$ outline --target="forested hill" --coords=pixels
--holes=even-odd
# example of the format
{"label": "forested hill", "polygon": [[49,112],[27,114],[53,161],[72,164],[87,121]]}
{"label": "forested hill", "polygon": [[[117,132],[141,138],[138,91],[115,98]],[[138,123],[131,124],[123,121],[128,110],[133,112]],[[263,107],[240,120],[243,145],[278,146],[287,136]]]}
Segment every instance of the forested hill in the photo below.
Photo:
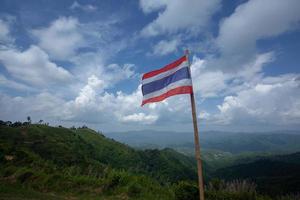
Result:
{"label": "forested hill", "polygon": [[[196,173],[196,166],[194,158],[183,155],[171,149],[154,150],[137,150],[108,138],[99,133],[87,128],[77,128],[52,127],[47,125],[24,123],[19,122],[12,124],[0,124],[0,200],[17,199],[78,199],[123,200],[127,199],[140,200],[199,200]],[[250,174],[255,177],[255,170],[262,174],[267,168],[254,162],[231,168],[226,168],[216,172],[215,177],[227,178],[229,182],[219,180],[215,181],[206,179],[206,187],[205,194],[208,200],[242,200],[246,199],[261,200],[271,200],[268,196],[262,195],[265,191],[269,195],[274,188],[262,188],[274,180],[279,183],[275,189],[280,191],[280,185],[284,184],[286,180],[298,183],[298,166],[299,162],[295,162],[295,154],[290,156],[274,157],[273,162],[288,162],[285,169],[293,169],[297,177],[282,178],[274,179],[274,172],[260,185],[260,174],[253,180],[259,184],[260,193],[256,193],[255,184],[243,180],[229,180],[228,175],[240,179],[248,179]],[[287,185],[281,194],[285,195],[295,191],[293,185]],[[211,169],[204,162],[204,173],[209,173],[209,178],[213,178]],[[295,195],[284,199],[291,200],[299,197]],[[268,165],[270,169],[277,170],[276,166]],[[282,200],[281,196],[276,196],[275,200]]]}
{"label": "forested hill", "polygon": [[150,150],[140,151],[123,144],[107,138],[101,134],[87,128],[72,129],[62,128],[57,128],[44,125],[29,125],[27,126],[13,127],[1,126],[0,130],[1,150],[1,160],[5,162],[5,156],[9,156],[15,162],[34,162],[36,158],[51,162],[58,166],[78,166],[83,168],[87,167],[108,166],[118,169],[125,169],[135,173],[147,174],[159,180],[167,181],[176,181],[184,179],[196,179],[195,166],[193,158],[187,157],[171,149],[155,150]]}
{"label": "forested hill", "polygon": [[229,180],[227,181],[238,179],[248,179],[257,184],[257,188],[259,192],[274,195],[290,193],[296,193],[300,191],[300,152],[287,155],[275,155],[259,159],[255,161],[243,164],[239,164],[221,169],[217,170],[214,174],[214,176],[219,178]]}
{"label": "forested hill", "polygon": [[183,155],[171,149],[140,151],[105,137],[102,134],[87,128],[76,128],[52,127],[47,125],[35,124],[14,123],[9,125],[4,124],[0,125],[0,199],[66,199],[64,198],[94,199],[174,199],[174,193],[170,185],[175,184],[180,180],[196,180],[195,159]]}

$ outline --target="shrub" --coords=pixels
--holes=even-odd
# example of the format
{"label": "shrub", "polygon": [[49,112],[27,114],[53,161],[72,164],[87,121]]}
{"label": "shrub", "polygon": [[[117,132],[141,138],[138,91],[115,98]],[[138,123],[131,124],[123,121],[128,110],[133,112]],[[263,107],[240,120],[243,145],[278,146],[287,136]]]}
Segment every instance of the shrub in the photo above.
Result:
{"label": "shrub", "polygon": [[17,180],[21,182],[22,183],[23,183],[29,179],[33,174],[31,171],[26,171],[22,173],[17,177]]}
{"label": "shrub", "polygon": [[276,199],[279,200],[296,200],[300,199],[300,193],[298,194],[293,194],[282,196]]}
{"label": "shrub", "polygon": [[209,183],[209,184],[206,190],[206,193],[207,199],[216,200],[253,200],[257,199],[256,190],[256,185],[247,181],[243,180],[235,180],[231,182],[224,182],[223,180],[215,179]]}
{"label": "shrub", "polygon": [[111,190],[115,188],[119,185],[120,185],[122,177],[121,174],[113,171],[107,178],[105,182],[105,184],[104,189],[108,191],[109,190]]}
{"label": "shrub", "polygon": [[128,195],[132,197],[136,197],[140,195],[142,191],[143,188],[142,187],[139,183],[135,182],[133,182],[133,183],[129,185],[128,190]]}
{"label": "shrub", "polygon": [[176,200],[198,200],[199,198],[199,191],[197,185],[193,184],[190,182],[184,181],[180,181],[175,187],[174,189],[175,197]]}

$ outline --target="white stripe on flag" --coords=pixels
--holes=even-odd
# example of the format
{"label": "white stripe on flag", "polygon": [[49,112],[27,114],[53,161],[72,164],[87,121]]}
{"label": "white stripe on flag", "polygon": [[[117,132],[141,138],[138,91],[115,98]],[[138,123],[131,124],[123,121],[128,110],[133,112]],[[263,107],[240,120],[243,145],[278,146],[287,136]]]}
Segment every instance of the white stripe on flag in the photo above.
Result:
{"label": "white stripe on flag", "polygon": [[158,96],[159,96],[167,92],[172,89],[177,88],[175,87],[186,86],[192,86],[192,84],[191,79],[184,79],[177,81],[173,83],[172,83],[165,87],[160,90],[155,91],[151,93],[147,94],[143,96],[143,100],[144,100]]}
{"label": "white stripe on flag", "polygon": [[147,84],[147,83],[155,81],[161,79],[170,75],[174,73],[180,69],[186,67],[188,67],[188,63],[189,62],[185,61],[183,62],[178,66],[172,69],[165,72],[159,74],[155,76],[142,80],[142,84]]}

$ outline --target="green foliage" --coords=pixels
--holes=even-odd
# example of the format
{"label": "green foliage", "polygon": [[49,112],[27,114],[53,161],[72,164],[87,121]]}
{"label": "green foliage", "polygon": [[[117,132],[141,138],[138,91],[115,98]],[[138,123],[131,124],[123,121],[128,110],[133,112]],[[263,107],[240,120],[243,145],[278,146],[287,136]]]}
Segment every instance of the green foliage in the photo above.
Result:
{"label": "green foliage", "polygon": [[143,188],[139,182],[135,182],[131,183],[128,187],[128,195],[131,197],[136,197],[140,196],[143,190]]}
{"label": "green foliage", "polygon": [[[188,200],[198,199],[198,188],[196,182],[196,165],[194,159],[183,155],[171,149],[155,150],[137,150],[108,138],[84,126],[76,129],[56,128],[41,124],[30,124],[13,126],[1,121],[0,126],[0,193],[1,199],[12,199],[9,197],[16,197],[16,199],[70,199],[74,198],[85,199],[114,199],[169,200],[174,199],[181,200],[190,199]],[[205,195],[207,199],[258,200],[269,200],[270,198],[257,193],[255,185],[247,181],[225,181],[215,179],[206,185]],[[272,157],[269,164],[265,161],[261,166],[254,162],[244,169],[240,166],[227,169],[226,174],[233,177],[246,178],[248,174],[254,177],[258,172],[267,177],[279,173],[268,169],[276,169],[275,163],[285,162],[284,167],[290,170],[299,164],[299,154],[287,156]],[[297,189],[297,179],[277,179],[276,181],[288,180],[292,181],[284,187]],[[300,197],[290,194],[289,196],[271,197],[277,200],[287,200]],[[204,163],[205,172],[209,171],[208,166]],[[259,193],[265,190],[258,185]],[[261,185],[266,187],[268,181]],[[279,172],[284,168],[277,168]]]}
{"label": "green foliage", "polygon": [[176,185],[174,187],[175,199],[178,200],[198,200],[199,198],[199,191],[197,185],[196,185],[193,183],[185,181],[181,181]]}
{"label": "green foliage", "polygon": [[257,190],[261,193],[272,195],[272,196],[277,195],[289,193],[294,193],[300,191],[300,162],[299,164],[300,153],[295,153],[288,155],[272,156],[268,158],[261,159],[250,163],[240,164],[220,169],[215,172],[214,176],[226,179],[226,180],[241,179],[249,179],[257,184]]}
{"label": "green foliage", "polygon": [[210,199],[222,199],[227,200],[231,199],[240,200],[254,200],[257,198],[256,189],[255,191],[256,186],[252,183],[248,182],[244,180],[235,180],[231,182],[225,182],[216,178],[209,183],[207,190],[207,198]]}
{"label": "green foliage", "polygon": [[[194,161],[172,150],[154,151],[140,151],[133,149],[128,146],[106,138],[102,135],[84,127],[74,130],[63,128],[56,128],[40,124],[36,125],[32,125],[14,127],[5,125],[0,127],[0,182],[12,183],[16,185],[20,184],[29,189],[33,189],[37,191],[62,193],[62,195],[71,193],[76,195],[87,194],[101,194],[103,196],[120,198],[151,199],[171,199],[173,194],[171,190],[167,184],[161,185],[163,180],[175,181],[181,178],[183,179],[195,176]],[[175,172],[180,172],[184,172],[176,176],[170,176]]]}

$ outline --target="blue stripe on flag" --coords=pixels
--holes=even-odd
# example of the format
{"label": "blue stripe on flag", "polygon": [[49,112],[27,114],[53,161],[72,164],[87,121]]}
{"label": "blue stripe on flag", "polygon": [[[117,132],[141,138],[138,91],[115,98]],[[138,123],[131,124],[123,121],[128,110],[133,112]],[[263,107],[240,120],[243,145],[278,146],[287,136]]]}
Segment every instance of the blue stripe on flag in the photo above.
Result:
{"label": "blue stripe on flag", "polygon": [[175,72],[175,73],[163,78],[146,84],[142,85],[142,89],[143,95],[145,95],[161,89],[169,85],[170,84],[183,79],[188,79],[192,78],[190,76],[189,69],[188,67],[184,67]]}

